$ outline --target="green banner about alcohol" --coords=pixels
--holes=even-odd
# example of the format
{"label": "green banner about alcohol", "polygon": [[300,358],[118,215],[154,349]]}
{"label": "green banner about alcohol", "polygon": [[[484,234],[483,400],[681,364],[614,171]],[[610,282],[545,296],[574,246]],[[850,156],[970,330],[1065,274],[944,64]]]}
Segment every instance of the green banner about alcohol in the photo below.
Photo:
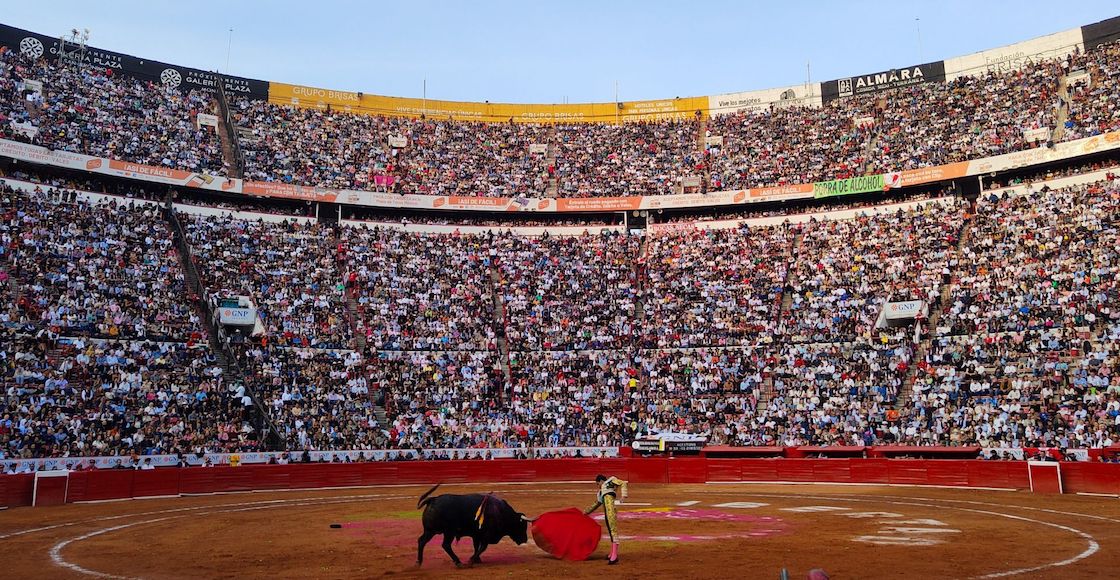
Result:
{"label": "green banner about alcohol", "polygon": [[877,174],[846,179],[820,182],[814,183],[814,198],[819,198],[880,191],[884,188],[885,182],[883,174]]}

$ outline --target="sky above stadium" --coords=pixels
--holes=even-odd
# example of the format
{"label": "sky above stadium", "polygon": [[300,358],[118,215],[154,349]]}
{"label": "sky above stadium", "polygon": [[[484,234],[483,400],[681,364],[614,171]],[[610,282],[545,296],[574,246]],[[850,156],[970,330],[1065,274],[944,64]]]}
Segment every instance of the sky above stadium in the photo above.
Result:
{"label": "sky above stadium", "polygon": [[706,95],[800,84],[868,73],[962,55],[1120,16],[1117,0],[1042,1],[1028,0],[844,0],[668,2],[630,0],[494,1],[413,0],[393,2],[198,0],[192,2],[53,0],[49,2],[6,2],[0,22],[56,37],[74,28],[89,28],[91,46],[181,65],[259,79],[376,94],[436,99],[476,101],[561,103],[614,101],[616,85],[620,101]]}

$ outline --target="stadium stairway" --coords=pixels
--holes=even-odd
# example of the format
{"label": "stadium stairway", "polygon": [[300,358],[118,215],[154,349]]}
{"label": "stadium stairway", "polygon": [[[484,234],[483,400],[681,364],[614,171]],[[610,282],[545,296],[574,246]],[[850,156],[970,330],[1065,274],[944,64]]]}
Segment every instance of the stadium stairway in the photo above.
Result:
{"label": "stadium stairway", "polygon": [[8,294],[12,298],[10,303],[4,307],[9,309],[14,321],[19,319],[17,310],[22,296],[21,285],[16,282],[17,269],[16,264],[12,257],[12,252],[4,252],[5,259],[3,266],[8,275],[4,283],[7,286]]}
{"label": "stadium stairway", "polygon": [[[930,314],[927,323],[928,332],[917,346],[896,400],[896,408],[902,409],[908,408],[914,385],[918,378],[919,365],[925,358],[932,340],[937,338],[940,319],[948,306],[954,286],[959,282],[957,275],[958,270],[954,268],[950,282],[941,286],[938,304],[930,306]],[[973,221],[975,217],[973,213],[968,213],[963,221],[955,249],[955,252],[959,259],[963,248],[967,247],[971,237]]]}
{"label": "stadium stairway", "polygon": [[[557,133],[555,125],[553,123],[549,136],[549,141],[546,156],[546,164],[550,167],[556,167],[558,145],[557,140]],[[559,181],[558,174],[554,173],[548,180],[547,197],[553,198],[558,197]]]}
{"label": "stadium stairway", "polygon": [[224,83],[219,82],[216,97],[218,104],[218,117],[219,121],[218,134],[222,150],[224,165],[229,176],[237,178],[244,178],[244,156],[240,146],[237,130],[233,123],[228,101],[223,87]]}
{"label": "stadium stairway", "polygon": [[635,290],[634,312],[637,317],[632,337],[643,337],[647,319],[645,306],[646,278],[648,274],[647,261],[649,234],[647,230],[641,241],[637,259],[634,261],[632,275],[634,282],[633,286]]}
{"label": "stadium stairway", "polygon": [[367,342],[363,326],[360,322],[362,319],[360,309],[354,294],[351,290],[346,290],[346,302],[348,317],[353,337],[354,346],[355,350],[364,356],[366,352]]}
{"label": "stadium stairway", "polygon": [[[784,327],[784,322],[787,318],[793,301],[793,292],[790,284],[791,268],[787,268],[785,274],[783,281],[783,288],[781,305],[778,314],[778,318],[779,328]],[[791,241],[789,251],[789,256],[796,256],[798,253],[804,238],[804,232],[799,229]]]}
{"label": "stadium stairway", "polygon": [[756,404],[756,409],[760,414],[764,413],[774,393],[774,382],[772,373],[768,373],[764,376],[763,381]]}
{"label": "stadium stairway", "polygon": [[1057,92],[1058,100],[1057,110],[1055,112],[1055,126],[1052,131],[1051,140],[1054,144],[1060,142],[1064,136],[1065,130],[1065,124],[1069,117],[1069,104],[1070,100],[1068,75],[1061,75],[1058,80]]}
{"label": "stadium stairway", "polygon": [[701,191],[706,192],[710,188],[711,178],[711,169],[706,157],[707,145],[706,141],[708,126],[707,117],[700,117],[699,120],[696,138],[697,152],[698,159],[704,160],[703,169],[701,176]]}
{"label": "stadium stairway", "polygon": [[509,363],[510,357],[508,342],[506,338],[506,330],[507,324],[503,300],[501,292],[502,282],[497,263],[491,263],[489,268],[491,285],[490,289],[493,311],[494,329],[497,345],[500,353],[497,358],[507,386],[512,386],[511,368]]}
{"label": "stadium stairway", "polygon": [[859,174],[868,174],[870,170],[876,166],[873,162],[877,161],[877,155],[879,151],[879,147],[878,136],[872,133],[868,138],[864,146],[862,155],[864,160],[859,169]]}
{"label": "stadium stairway", "polygon": [[252,416],[253,427],[260,433],[264,433],[264,441],[268,449],[275,449],[282,445],[283,438],[257,393],[244,380],[244,374],[228,342],[221,337],[213,308],[207,300],[207,294],[201,280],[195,260],[186,237],[185,230],[169,203],[163,207],[163,216],[172,235],[174,247],[179,258],[190,297],[199,313],[205,327],[211,349],[223,371],[227,385],[243,384],[252,401],[254,409]]}

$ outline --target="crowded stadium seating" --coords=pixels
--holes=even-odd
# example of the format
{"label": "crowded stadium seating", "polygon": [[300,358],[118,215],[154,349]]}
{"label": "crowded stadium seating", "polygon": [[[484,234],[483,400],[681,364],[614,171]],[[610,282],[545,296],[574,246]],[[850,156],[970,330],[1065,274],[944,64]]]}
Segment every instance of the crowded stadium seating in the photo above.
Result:
{"label": "crowded stadium seating", "polygon": [[[156,166],[199,172],[223,173],[222,148],[215,132],[197,125],[197,114],[215,112],[216,106],[212,95],[198,91],[184,93],[152,83],[114,75],[105,69],[62,67],[44,60],[34,61],[18,51],[0,51],[0,138],[26,140],[27,134],[13,130],[12,122],[35,127],[34,142],[54,149],[107,157]],[[43,84],[43,93],[32,93],[30,98],[23,98],[22,84],[25,79],[37,80]]]}
{"label": "crowded stadium seating", "polygon": [[[703,218],[665,216],[688,224],[635,235],[585,217],[582,236],[410,232],[411,223],[459,223],[433,214],[395,217],[401,227],[313,219],[311,205],[246,216],[240,201],[182,198],[129,190],[120,195],[80,194],[72,187],[0,187],[0,325],[0,458],[250,451],[268,446],[262,424],[289,450],[514,448],[625,445],[640,436],[664,431],[705,435],[712,444],[743,446],[891,444],[1002,447],[1103,447],[1120,442],[1120,184],[1111,176],[1051,189],[1024,180],[969,197],[931,189],[892,210],[873,209],[870,201],[851,201],[842,220],[820,208],[740,210],[736,227],[707,229]],[[0,137],[74,152],[193,172],[232,175],[230,138],[244,154],[244,179],[333,188],[476,197],[606,197],[679,193],[694,178],[712,190],[802,183],[934,166],[1043,146],[1120,129],[1120,46],[1085,53],[829,102],[820,107],[780,106],[719,116],[626,123],[488,123],[399,117],[236,99],[225,136],[199,125],[198,114],[219,112],[210,92],[182,92],[97,69],[65,67],[0,50]],[[206,320],[206,304],[240,297],[255,304],[260,324],[226,335]],[[879,315],[888,302],[923,300],[930,310],[909,327],[881,328]],[[27,80],[42,82],[42,92],[27,92]],[[1046,140],[1027,140],[1029,130],[1043,130]],[[794,210],[812,215],[783,222]]]}
{"label": "crowded stadium seating", "polygon": [[[160,206],[105,197],[90,200],[62,190],[4,191],[5,293],[16,298],[4,317],[5,456],[255,449],[262,439],[247,419],[253,393],[291,449],[526,447],[625,444],[639,435],[663,431],[700,433],[731,445],[913,445],[1067,446],[1112,444],[1120,421],[1120,365],[1115,346],[1120,327],[1117,242],[1120,189],[1110,180],[1053,190],[1022,186],[981,195],[976,208],[954,197],[922,201],[907,211],[874,212],[835,222],[823,214],[797,225],[661,232],[645,238],[623,234],[528,238],[508,235],[438,235],[384,231],[360,225],[331,228],[292,221],[254,221],[177,212],[207,293],[250,296],[260,307],[261,332],[231,342],[245,380],[226,383],[183,286],[183,270]],[[920,298],[935,306],[918,331],[874,328],[875,315],[888,298]],[[118,253],[122,240],[149,253]]]}

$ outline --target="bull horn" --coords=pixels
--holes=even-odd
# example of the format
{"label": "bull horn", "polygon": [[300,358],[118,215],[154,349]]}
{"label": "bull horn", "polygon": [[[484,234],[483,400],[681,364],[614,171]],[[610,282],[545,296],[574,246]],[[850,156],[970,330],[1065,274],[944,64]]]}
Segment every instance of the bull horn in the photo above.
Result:
{"label": "bull horn", "polygon": [[538,515],[538,518],[530,518],[526,516],[523,514],[521,514],[521,519],[524,521],[531,523],[536,521],[539,517]]}

